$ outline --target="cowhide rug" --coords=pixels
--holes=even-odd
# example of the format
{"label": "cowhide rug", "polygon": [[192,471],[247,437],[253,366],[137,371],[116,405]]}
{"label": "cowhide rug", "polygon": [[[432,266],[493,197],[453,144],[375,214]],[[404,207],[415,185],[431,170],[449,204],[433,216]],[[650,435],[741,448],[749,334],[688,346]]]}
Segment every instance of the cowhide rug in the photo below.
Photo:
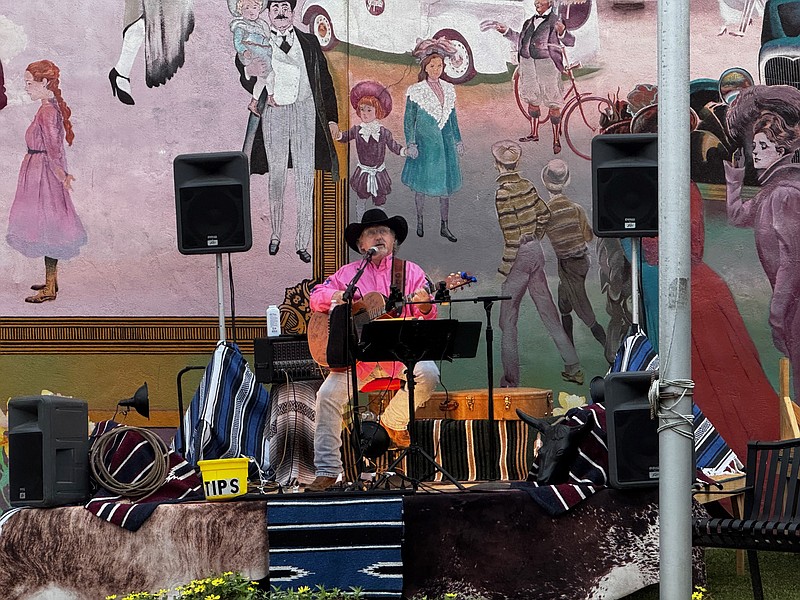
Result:
{"label": "cowhide rug", "polygon": [[255,580],[265,577],[268,570],[268,555],[265,501],[231,503],[162,504],[136,533],[99,519],[81,506],[44,509],[22,509],[8,516],[0,530],[0,596],[5,600],[97,600],[112,594],[173,588],[195,579],[230,571],[238,571]]}
{"label": "cowhide rug", "polygon": [[[622,598],[659,580],[659,528],[657,490],[620,491],[604,488],[562,516],[550,517],[523,491],[512,491],[408,497],[405,506],[406,535],[403,550],[404,572],[404,592],[408,598],[417,593],[434,597],[449,591],[472,591],[492,600],[612,600]],[[702,553],[696,553],[694,580],[705,582]]]}

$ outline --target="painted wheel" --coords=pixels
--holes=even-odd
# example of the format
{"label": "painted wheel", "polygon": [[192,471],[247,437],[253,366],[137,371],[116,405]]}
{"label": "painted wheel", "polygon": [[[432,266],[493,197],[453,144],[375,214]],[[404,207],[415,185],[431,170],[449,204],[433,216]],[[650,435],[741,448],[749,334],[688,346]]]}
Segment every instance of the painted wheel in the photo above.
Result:
{"label": "painted wheel", "polygon": [[309,31],[314,34],[318,40],[323,51],[328,51],[332,49],[337,45],[339,41],[335,36],[333,26],[330,18],[326,11],[319,7],[311,7],[307,14],[306,21],[309,26]]}
{"label": "painted wheel", "polygon": [[445,60],[445,66],[442,78],[451,83],[456,84],[464,83],[472,79],[477,73],[474,67],[474,62],[472,50],[464,37],[459,33],[452,29],[443,29],[434,35],[434,38],[444,37],[450,41],[456,48],[458,52],[457,59],[454,61],[449,58]]}
{"label": "painted wheel", "polygon": [[603,132],[602,124],[605,116],[609,115],[613,107],[607,98],[586,95],[580,98],[580,102],[573,101],[571,106],[566,109],[563,116],[563,129],[566,142],[576,155],[587,160],[591,160],[591,142],[593,137]]}

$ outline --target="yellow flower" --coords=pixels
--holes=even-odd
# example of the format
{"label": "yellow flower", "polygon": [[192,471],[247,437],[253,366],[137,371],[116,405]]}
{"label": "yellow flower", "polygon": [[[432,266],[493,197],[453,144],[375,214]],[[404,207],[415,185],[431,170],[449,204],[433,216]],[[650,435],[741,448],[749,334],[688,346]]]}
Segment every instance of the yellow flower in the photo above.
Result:
{"label": "yellow flower", "polygon": [[116,600],[117,596],[116,594],[111,594],[113,595],[106,596],[105,600]]}
{"label": "yellow flower", "polygon": [[303,593],[307,593],[311,591],[311,588],[307,586],[300,586],[302,587],[298,588],[297,592],[302,594]]}
{"label": "yellow flower", "polygon": [[204,600],[220,600],[220,596],[215,594],[213,594],[205,597]]}
{"label": "yellow flower", "polygon": [[211,584],[214,586],[219,586],[221,585],[226,581],[222,578],[216,578],[211,581]]}
{"label": "yellow flower", "polygon": [[586,400],[583,396],[572,395],[562,391],[559,393],[558,400],[558,406],[553,409],[553,415],[563,415],[572,408],[584,406],[586,405]]}

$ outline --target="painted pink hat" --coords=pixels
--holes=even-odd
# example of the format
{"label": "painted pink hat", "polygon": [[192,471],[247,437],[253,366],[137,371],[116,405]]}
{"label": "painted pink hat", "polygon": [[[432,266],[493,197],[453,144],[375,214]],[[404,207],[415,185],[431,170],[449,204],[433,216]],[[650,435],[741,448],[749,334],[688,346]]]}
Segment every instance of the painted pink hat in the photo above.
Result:
{"label": "painted pink hat", "polygon": [[376,81],[368,80],[358,82],[351,90],[350,95],[350,103],[357,112],[359,103],[363,97],[374,96],[383,107],[384,117],[389,115],[392,109],[392,99],[387,87]]}

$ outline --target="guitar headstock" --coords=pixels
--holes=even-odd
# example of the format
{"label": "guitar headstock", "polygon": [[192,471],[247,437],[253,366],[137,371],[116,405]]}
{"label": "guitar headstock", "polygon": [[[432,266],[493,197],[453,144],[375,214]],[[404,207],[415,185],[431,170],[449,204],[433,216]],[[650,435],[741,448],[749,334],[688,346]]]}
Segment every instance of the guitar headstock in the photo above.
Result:
{"label": "guitar headstock", "polygon": [[466,272],[454,272],[447,276],[445,282],[447,290],[453,290],[468,286],[477,282],[477,277]]}

